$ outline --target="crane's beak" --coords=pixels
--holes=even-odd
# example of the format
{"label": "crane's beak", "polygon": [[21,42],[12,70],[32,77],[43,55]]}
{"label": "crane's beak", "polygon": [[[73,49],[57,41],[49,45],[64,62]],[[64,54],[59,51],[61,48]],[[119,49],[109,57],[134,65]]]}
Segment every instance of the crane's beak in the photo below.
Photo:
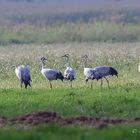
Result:
{"label": "crane's beak", "polygon": [[46,58],[44,58],[44,60],[49,60]]}
{"label": "crane's beak", "polygon": [[69,57],[69,54],[64,54],[66,55],[60,56],[63,57]]}
{"label": "crane's beak", "polygon": [[81,56],[81,58],[87,58],[89,57],[85,54],[86,55]]}
{"label": "crane's beak", "polygon": [[14,69],[17,67],[14,65],[12,65],[11,68]]}

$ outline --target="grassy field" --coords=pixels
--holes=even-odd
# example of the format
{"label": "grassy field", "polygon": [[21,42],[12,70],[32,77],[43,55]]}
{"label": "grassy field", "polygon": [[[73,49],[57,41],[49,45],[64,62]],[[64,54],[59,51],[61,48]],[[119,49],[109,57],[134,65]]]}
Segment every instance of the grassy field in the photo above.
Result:
{"label": "grassy field", "polygon": [[140,8],[138,2],[129,2],[119,1],[119,2],[112,0],[112,5],[110,0],[109,0],[107,5],[107,2],[103,2],[101,7],[97,4],[84,4],[78,3],[75,5],[68,4],[62,5],[43,3],[26,3],[22,2],[12,3],[9,2],[5,3],[0,3],[0,45],[15,44],[32,44],[30,43],[39,44],[44,43],[46,44],[51,43],[55,43],[80,42],[78,43],[85,42],[140,42]]}
{"label": "grassy field", "polygon": [[[72,43],[68,44],[59,44],[37,45],[33,44],[29,45],[16,45],[0,46],[0,116],[12,117],[35,111],[45,110],[57,112],[59,115],[68,117],[71,116],[83,116],[98,117],[100,118],[105,117],[114,118],[133,119],[140,116],[140,93],[139,95],[140,87],[140,75],[138,72],[138,68],[140,49],[139,50],[140,43]],[[53,140],[72,139],[82,140],[87,139],[101,139],[101,140],[118,138],[119,139],[138,139],[140,128],[139,124],[131,125],[125,124],[106,127],[102,129],[83,126],[63,126],[54,124],[42,125],[32,128],[24,126],[8,124],[4,127],[0,128],[0,139],[8,139],[9,136],[12,139],[44,139],[48,138]],[[46,63],[46,67],[58,69],[64,72],[65,66],[64,61],[60,56],[65,53],[69,53],[71,56],[70,61],[72,66],[76,72],[76,79],[73,83],[73,87],[71,90],[69,82],[54,81],[52,91],[49,87],[49,84],[40,73],[41,67],[39,58],[42,56],[46,56],[50,60]],[[103,88],[100,87],[100,81],[93,81],[93,89],[90,89],[90,81],[86,85],[83,74],[83,67],[81,57],[84,53],[89,55],[88,67],[93,67],[101,65],[107,65],[115,67],[118,71],[120,77],[109,77],[110,85],[111,89],[108,89],[106,81],[104,79]],[[20,64],[29,65],[31,70],[32,82],[32,88],[26,89],[20,89],[19,82],[16,77],[14,71],[15,67]],[[132,130],[136,130],[135,134]]]}
{"label": "grassy field", "polygon": [[[24,129],[19,127],[18,131],[17,128],[14,127],[10,128],[4,128],[4,129],[0,131],[0,138],[3,139],[7,140],[10,137],[11,140],[19,139],[24,140],[30,139],[37,140],[43,140],[47,139],[54,140],[94,140],[92,139],[105,140],[109,139],[112,140],[116,139],[131,140],[135,140],[139,139],[139,135],[140,135],[138,131],[140,130],[140,129],[139,125],[134,125],[132,126],[128,125],[124,125],[112,126],[107,128],[99,129],[94,129],[85,127],[73,126],[62,126],[52,124],[45,126],[46,125],[39,126],[35,128],[29,129]],[[137,132],[135,133],[132,132],[136,130]]]}

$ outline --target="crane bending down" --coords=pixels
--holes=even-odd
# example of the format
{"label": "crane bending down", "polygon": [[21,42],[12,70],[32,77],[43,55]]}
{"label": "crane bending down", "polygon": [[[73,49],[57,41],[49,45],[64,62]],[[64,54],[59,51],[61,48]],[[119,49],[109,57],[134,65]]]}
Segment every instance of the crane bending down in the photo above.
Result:
{"label": "crane bending down", "polygon": [[50,86],[51,90],[52,89],[52,85],[51,81],[59,79],[60,79],[62,82],[64,78],[61,72],[57,70],[46,68],[44,68],[45,62],[47,59],[45,57],[41,57],[40,61],[41,60],[42,67],[41,72],[44,77],[49,80]]}
{"label": "crane bending down", "polygon": [[[103,83],[102,79],[105,78],[108,84],[108,88],[109,86],[109,82],[107,78],[105,77],[111,75],[111,76],[115,76],[114,75],[118,77],[118,73],[116,69],[112,67],[106,66],[100,66],[93,68],[87,68],[86,65],[88,57],[89,56],[85,55],[83,56],[84,60],[84,74],[86,77],[86,83],[89,79],[94,80],[95,78],[98,82],[99,79],[101,79],[101,87]],[[91,87],[92,89],[92,85],[91,83]]]}
{"label": "crane bending down", "polygon": [[70,85],[72,89],[72,81],[75,80],[75,74],[74,70],[70,67],[69,60],[69,54],[64,54],[66,55],[61,56],[65,58],[66,66],[66,68],[64,72],[64,78],[65,80],[69,80],[71,83],[71,85]]}
{"label": "crane bending down", "polygon": [[26,89],[28,85],[29,86],[31,87],[30,81],[31,81],[30,71],[29,67],[23,65],[19,65],[21,66],[18,66],[15,70],[16,75],[20,81],[20,85],[22,89],[22,85],[23,83]]}

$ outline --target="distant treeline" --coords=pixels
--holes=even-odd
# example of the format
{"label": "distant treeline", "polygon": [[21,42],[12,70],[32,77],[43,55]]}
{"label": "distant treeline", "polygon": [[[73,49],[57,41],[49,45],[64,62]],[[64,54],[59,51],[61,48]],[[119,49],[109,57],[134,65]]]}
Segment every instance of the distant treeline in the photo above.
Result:
{"label": "distant treeline", "polygon": [[[19,24],[26,24],[43,26],[46,25],[54,25],[68,23],[77,23],[82,22],[87,23],[91,21],[108,21],[117,23],[128,24],[128,23],[133,24],[140,24],[140,9],[134,9],[130,11],[125,9],[126,10],[120,9],[122,10],[115,10],[117,11],[112,10],[108,10],[106,11],[102,10],[90,11],[72,12],[68,13],[63,12],[61,13],[33,13],[27,14],[29,13],[15,13],[10,15],[6,15],[3,17],[1,16],[0,18],[0,23],[1,25],[1,21],[5,20],[5,25],[7,19],[8,24],[16,25]],[[2,20],[1,20],[2,18],[4,19]]]}
{"label": "distant treeline", "polygon": [[37,12],[33,12],[33,9],[28,9],[28,11],[23,9],[20,13],[13,10],[12,12],[0,14],[0,44],[17,43],[15,44],[22,43],[55,43],[78,42],[90,42],[94,41],[107,42],[125,42],[123,41],[133,42],[140,41],[140,9],[130,9],[132,10],[127,9],[105,10],[104,9],[100,10],[80,11],[68,12],[62,11],[64,12],[48,12],[44,10]]}

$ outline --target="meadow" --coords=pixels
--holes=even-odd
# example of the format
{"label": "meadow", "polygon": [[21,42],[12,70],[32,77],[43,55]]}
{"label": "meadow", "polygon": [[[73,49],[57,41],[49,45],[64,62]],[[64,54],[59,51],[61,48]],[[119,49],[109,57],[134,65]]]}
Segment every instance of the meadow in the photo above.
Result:
{"label": "meadow", "polygon": [[[47,110],[55,112],[64,117],[72,117],[83,116],[103,118],[110,118],[133,119],[139,117],[140,113],[139,107],[140,105],[140,97],[139,93],[140,89],[140,82],[138,70],[140,48],[139,50],[140,43],[116,43],[91,42],[87,43],[80,43],[50,44],[44,45],[46,44],[37,45],[39,44],[12,44],[4,46],[0,46],[0,98],[0,116],[11,117],[22,115],[28,113]],[[73,125],[65,126],[57,124],[41,124],[32,128],[23,124],[10,124],[2,125],[0,129],[1,139],[22,139],[44,139],[48,138],[53,140],[60,139],[75,139],[79,140],[88,139],[114,139],[114,137],[120,139],[138,139],[140,134],[139,131],[140,129],[139,124],[129,124],[109,125],[108,127],[100,128],[92,128],[87,126],[77,125]],[[70,88],[70,83],[66,81],[63,82],[59,81],[53,81],[53,89],[49,89],[49,84],[40,73],[41,68],[40,59],[41,56],[45,56],[50,60],[46,62],[46,67],[62,70],[62,73],[65,69],[65,65],[64,61],[61,57],[64,53],[69,53],[71,66],[76,70],[76,79],[73,83],[73,89]],[[93,89],[90,88],[90,80],[86,85],[83,73],[83,65],[81,57],[84,54],[88,54],[89,58],[88,63],[89,68],[101,65],[108,65],[114,67],[118,70],[119,76],[118,78],[114,77],[108,77],[111,87],[109,90],[105,79],[102,89],[100,85],[100,81],[93,81]],[[16,66],[21,65],[19,64],[29,65],[31,71],[32,83],[32,88],[25,89],[21,89],[19,82],[15,74],[14,70]],[[136,130],[135,134],[132,130]]]}
{"label": "meadow", "polygon": [[[138,71],[138,67],[140,60],[140,13],[139,2],[136,0],[132,3],[131,1],[113,1],[113,0],[94,2],[95,4],[83,3],[86,1],[74,3],[70,1],[67,3],[63,3],[41,0],[27,0],[23,1],[17,0],[14,2],[0,0],[0,138],[5,140],[9,139],[14,140],[18,139],[25,140],[29,139],[40,140],[48,139],[51,140],[68,140],[72,139],[77,140],[91,140],[95,139],[102,140],[113,139],[134,140],[139,139],[140,133],[139,117],[140,115],[140,74]],[[65,68],[65,63],[61,56],[67,53],[70,53],[70,63],[76,74],[76,78],[73,84],[73,88],[70,88],[70,84],[67,80],[63,82],[59,81],[52,81],[53,89],[50,89],[48,81],[42,76],[40,58],[43,56],[47,57],[46,67],[56,69],[64,72]],[[83,64],[81,56],[85,54],[89,55],[88,66],[92,68],[98,66],[105,65],[114,67],[118,72],[118,77],[108,77],[110,84],[110,90],[105,80],[103,80],[103,86],[101,89],[101,82],[94,80],[92,89],[90,88],[91,80],[86,85],[83,73]],[[98,120],[103,119],[109,125],[101,124],[96,124],[72,123],[64,124],[53,121],[53,122],[46,120],[33,125],[34,121],[33,117],[35,113],[40,113],[40,111],[45,112],[54,112],[63,119],[80,117],[93,118]],[[29,66],[31,71],[32,87],[27,89],[20,88],[20,83],[15,74],[15,68],[20,64]],[[24,115],[29,117],[20,119],[23,121],[27,119],[30,123],[11,121]],[[128,120],[128,122],[116,123],[109,123],[109,119],[124,120]]]}

